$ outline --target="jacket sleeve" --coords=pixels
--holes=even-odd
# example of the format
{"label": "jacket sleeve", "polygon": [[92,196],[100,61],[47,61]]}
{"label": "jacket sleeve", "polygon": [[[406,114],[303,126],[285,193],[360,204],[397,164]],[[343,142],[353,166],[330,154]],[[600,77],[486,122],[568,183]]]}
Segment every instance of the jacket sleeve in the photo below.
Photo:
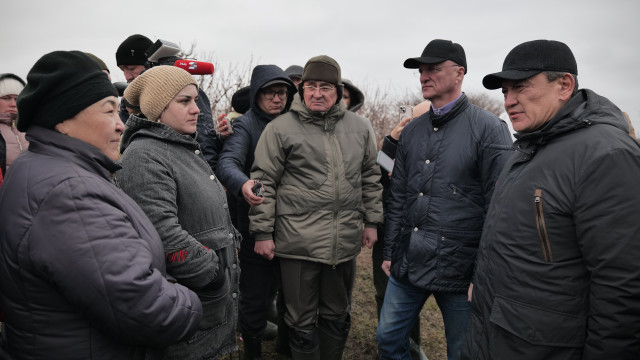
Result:
{"label": "jacket sleeve", "polygon": [[202,153],[212,170],[216,170],[220,153],[223,147],[223,141],[218,137],[214,128],[210,102],[205,93],[200,89],[198,94],[199,96],[197,104],[200,111],[197,121],[197,135],[196,139],[200,146]]}
{"label": "jacket sleeve", "polygon": [[406,158],[406,154],[401,134],[397,147],[394,167],[389,190],[389,197],[386,204],[385,223],[385,243],[383,253],[383,260],[392,260],[393,250],[400,235],[402,222],[403,209],[406,199],[406,189],[408,184],[407,173],[405,162]]}
{"label": "jacket sleeve", "polygon": [[367,119],[366,124],[368,128],[369,137],[367,147],[365,150],[362,168],[362,201],[365,211],[364,216],[365,226],[374,228],[383,223],[382,196],[382,186],[380,182],[380,178],[381,174],[379,165],[377,163],[377,148],[373,129]]}
{"label": "jacket sleeve", "polygon": [[513,143],[507,126],[505,122],[501,120],[497,124],[487,127],[485,134],[482,138],[480,143],[479,166],[481,184],[485,200],[484,213],[486,214],[495,186],[498,177],[507,161],[513,153],[512,150]]}
{"label": "jacket sleeve", "polygon": [[220,181],[233,195],[239,199],[243,198],[241,191],[243,185],[249,178],[244,172],[252,142],[250,130],[250,118],[243,116],[234,121],[234,133],[225,140],[224,147],[220,156],[216,173]]}
{"label": "jacket sleeve", "polygon": [[135,155],[123,157],[123,169],[118,172],[118,180],[121,187],[143,210],[155,227],[161,237],[165,252],[171,254],[186,254],[183,261],[167,261],[167,272],[180,283],[192,289],[201,289],[213,282],[224,279],[224,275],[219,278],[219,259],[214,251],[206,248],[185,230],[178,221],[177,190],[173,170],[168,162],[161,154],[139,147],[135,149],[130,148],[126,151],[136,150]]}
{"label": "jacket sleeve", "polygon": [[252,167],[251,178],[256,179],[261,179],[264,189],[264,200],[262,204],[251,207],[249,214],[250,225],[249,229],[252,234],[255,234],[256,241],[273,239],[276,210],[277,189],[282,175],[285,169],[286,151],[281,144],[273,123],[269,123],[261,135],[256,147],[255,154],[255,159]]}
{"label": "jacket sleeve", "polygon": [[637,218],[640,213],[640,193],[637,185],[640,178],[640,157],[637,146],[634,142],[635,152],[625,149],[609,149],[605,155],[597,159],[590,159],[588,167],[584,170],[577,186],[574,220],[576,227],[576,234],[590,278],[586,343],[583,354],[583,359],[636,359],[640,351],[640,270],[638,263],[640,256],[640,223]]}
{"label": "jacket sleeve", "polygon": [[143,239],[130,222],[128,215],[118,208],[117,199],[109,198],[97,190],[105,187],[103,180],[79,180],[75,178],[62,183],[53,189],[39,208],[28,236],[29,240],[29,262],[35,272],[55,286],[67,300],[88,317],[92,324],[115,338],[128,343],[164,345],[185,338],[195,331],[202,317],[202,306],[195,293],[181,285],[169,283],[159,269],[152,267],[153,256],[148,243],[159,239]]}

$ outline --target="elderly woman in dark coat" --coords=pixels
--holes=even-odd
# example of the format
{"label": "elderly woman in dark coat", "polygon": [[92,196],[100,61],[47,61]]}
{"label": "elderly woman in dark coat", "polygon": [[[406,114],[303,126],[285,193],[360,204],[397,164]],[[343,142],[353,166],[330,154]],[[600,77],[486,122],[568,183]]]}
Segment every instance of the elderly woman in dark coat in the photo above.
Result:
{"label": "elderly woman in dark coat", "polygon": [[146,71],[130,84],[124,94],[127,102],[140,107],[146,118],[134,115],[128,119],[121,146],[123,170],[117,172],[117,180],[122,189],[140,205],[158,230],[163,242],[168,273],[198,294],[203,305],[204,317],[197,332],[191,338],[170,347],[167,359],[215,359],[236,349],[235,332],[236,328],[239,272],[236,251],[240,237],[231,223],[225,191],[206,161],[196,140],[196,129],[199,110],[196,104],[198,91],[194,78],[184,70],[171,66],[157,66]]}
{"label": "elderly woman in dark coat", "polygon": [[158,233],[138,205],[111,182],[111,174],[117,170],[118,144],[124,126],[117,114],[118,104],[115,90],[96,62],[80,51],[58,51],[42,56],[29,72],[26,86],[18,98],[18,130],[26,131],[31,147],[14,161],[0,189],[0,258],[0,299],[5,322],[0,341],[0,359],[161,359],[167,344],[191,336],[202,319],[202,307],[197,295],[185,287],[167,280],[162,245]]}

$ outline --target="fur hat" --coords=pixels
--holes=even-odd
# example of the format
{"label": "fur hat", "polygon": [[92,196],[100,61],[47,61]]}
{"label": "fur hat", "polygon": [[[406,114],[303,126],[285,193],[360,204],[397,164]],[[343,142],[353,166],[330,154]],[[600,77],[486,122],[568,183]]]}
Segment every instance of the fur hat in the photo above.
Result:
{"label": "fur hat", "polygon": [[20,78],[16,75],[12,74],[0,74],[0,96],[12,95],[19,95],[22,90],[23,90],[25,86],[25,82]]}
{"label": "fur hat", "polygon": [[117,50],[116,55],[117,66],[126,65],[145,65],[148,60],[148,58],[145,51],[154,44],[149,38],[139,34],[136,34],[129,37],[121,43]]}
{"label": "fur hat", "polygon": [[124,93],[124,97],[128,103],[139,107],[148,120],[156,122],[164,110],[175,96],[187,85],[193,85],[198,86],[193,76],[183,69],[177,67],[165,65],[156,66],[144,72],[133,81],[126,89]]}
{"label": "fur hat", "polygon": [[102,99],[111,96],[118,97],[117,92],[108,78],[107,74],[102,71],[98,63],[81,51],[55,51],[42,56],[32,67],[27,76],[27,84],[18,97],[17,104],[19,115],[17,125],[19,131],[25,132],[31,124],[51,129],[57,124],[73,117],[81,111]]}

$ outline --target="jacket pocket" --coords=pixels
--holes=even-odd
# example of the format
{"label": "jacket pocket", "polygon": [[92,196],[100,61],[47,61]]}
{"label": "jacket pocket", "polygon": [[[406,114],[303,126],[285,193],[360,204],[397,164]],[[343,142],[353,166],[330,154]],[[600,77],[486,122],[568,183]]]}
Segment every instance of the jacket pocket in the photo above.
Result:
{"label": "jacket pocket", "polygon": [[201,331],[217,328],[227,323],[229,303],[231,299],[231,290],[232,282],[230,278],[230,274],[228,268],[225,268],[224,271],[221,275],[225,277],[224,285],[217,289],[205,289],[196,291],[197,294],[202,304],[203,310],[203,318],[199,326],[199,331],[189,339],[190,342],[197,341],[202,334]]}
{"label": "jacket pocket", "polygon": [[439,279],[444,280],[466,281],[471,279],[472,272],[477,252],[479,240],[481,235],[481,231],[441,230],[439,234],[437,245],[437,275]]}
{"label": "jacket pocket", "polygon": [[536,189],[534,193],[534,207],[535,211],[536,221],[537,230],[541,246],[543,257],[546,262],[553,262],[553,258],[550,244],[550,240],[548,234],[544,217],[543,208],[543,204],[542,189]]}
{"label": "jacket pocket", "polygon": [[[491,311],[490,321],[510,334],[532,345],[554,347],[571,347],[582,348],[586,340],[586,317],[568,314],[537,307],[502,297],[496,297]],[[514,342],[508,339],[503,339],[495,344]]]}

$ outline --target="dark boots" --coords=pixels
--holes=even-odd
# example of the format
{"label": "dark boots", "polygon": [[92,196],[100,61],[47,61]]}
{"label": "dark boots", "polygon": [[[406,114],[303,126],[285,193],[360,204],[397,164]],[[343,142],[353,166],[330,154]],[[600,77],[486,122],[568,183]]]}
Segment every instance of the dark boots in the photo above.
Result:
{"label": "dark boots", "polygon": [[320,360],[320,353],[317,334],[315,329],[309,332],[296,331],[295,329],[290,329],[289,336],[291,354],[293,360]]}
{"label": "dark boots", "polygon": [[244,346],[243,360],[262,360],[261,353],[261,340],[253,337],[243,335],[243,348]]}
{"label": "dark boots", "polygon": [[319,317],[318,324],[318,334],[320,346],[320,359],[325,360],[337,360],[342,359],[343,354],[350,328],[350,316],[348,313],[346,317],[333,320],[329,320]]}

